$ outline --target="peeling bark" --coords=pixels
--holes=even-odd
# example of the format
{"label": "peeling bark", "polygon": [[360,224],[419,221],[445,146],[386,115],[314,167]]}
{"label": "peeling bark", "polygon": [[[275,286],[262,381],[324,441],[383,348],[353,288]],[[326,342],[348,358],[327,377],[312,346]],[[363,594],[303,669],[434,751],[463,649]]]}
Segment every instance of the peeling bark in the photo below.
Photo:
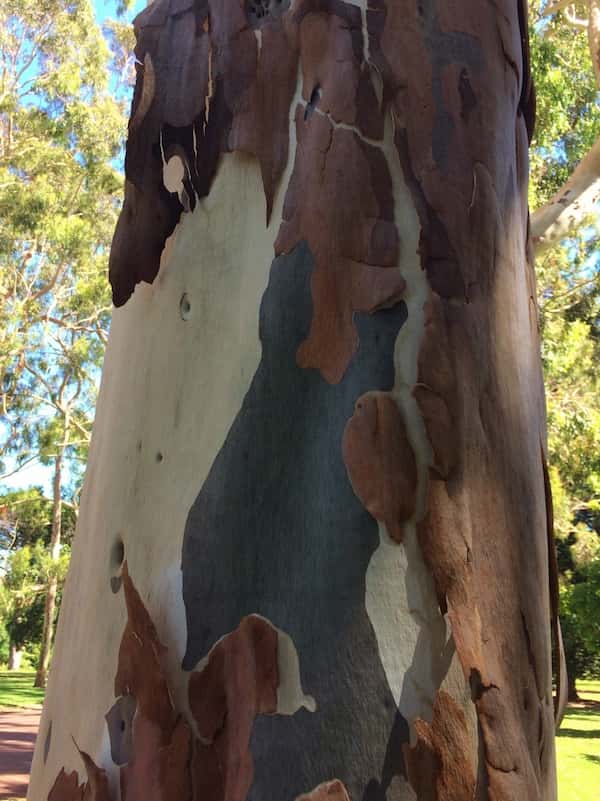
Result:
{"label": "peeling bark", "polygon": [[422,720],[415,721],[415,727],[417,742],[414,747],[406,748],[408,777],[419,801],[475,801],[476,779],[473,761],[471,755],[471,745],[467,722],[462,708],[445,691],[440,691],[436,699],[431,724]]}
{"label": "peeling bark", "polygon": [[[102,686],[103,707],[73,722],[73,733],[121,786],[121,801],[264,801],[410,801],[551,801],[555,797],[550,627],[560,648],[552,565],[551,504],[544,466],[545,424],[533,271],[527,234],[527,150],[535,112],[523,2],[340,0],[157,0],[136,19],[138,73],[127,147],[125,202],[112,249],[110,270],[116,311],[79,531],[58,646],[60,668],[48,695],[55,722],[47,767],[34,766],[32,794],[60,771],[50,801],[83,797],[71,764],[53,686],[83,691],[68,654],[83,648],[95,626],[93,681]],[[120,644],[113,633],[124,598],[128,617]],[[94,601],[79,610],[75,586],[90,586]],[[114,688],[106,688],[110,659],[118,663]]]}
{"label": "peeling bark", "polygon": [[401,542],[403,537],[403,524],[413,516],[416,508],[417,470],[414,455],[406,434],[405,426],[397,406],[392,398],[382,393],[368,393],[358,399],[353,417],[347,422],[342,445],[344,461],[354,490],[369,513],[384,524],[393,541]]}

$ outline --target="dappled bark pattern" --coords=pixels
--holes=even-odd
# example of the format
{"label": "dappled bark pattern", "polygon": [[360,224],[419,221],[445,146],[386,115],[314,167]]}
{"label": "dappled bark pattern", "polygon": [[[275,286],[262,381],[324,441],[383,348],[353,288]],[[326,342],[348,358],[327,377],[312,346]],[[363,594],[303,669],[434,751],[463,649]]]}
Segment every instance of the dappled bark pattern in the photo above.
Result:
{"label": "dappled bark pattern", "polygon": [[405,283],[396,267],[399,243],[395,224],[391,180],[384,156],[379,149],[365,143],[352,131],[337,128],[321,113],[313,113],[307,122],[300,106],[295,113],[298,144],[295,169],[286,195],[282,225],[274,247],[277,254],[288,252],[305,238],[317,264],[311,282],[314,310],[309,334],[298,350],[297,360],[300,367],[318,369],[329,383],[340,383],[358,346],[358,334],[352,318],[356,311],[370,312],[397,304],[401,298]]}
{"label": "dappled bark pattern", "polygon": [[[526,220],[527,141],[533,126],[534,96],[529,75],[524,2],[420,2],[371,0],[367,11],[368,47],[363,46],[361,9],[339,0],[297,0],[288,11],[260,22],[260,44],[241,0],[162,0],[149,7],[136,21],[138,72],[127,151],[125,202],[110,260],[115,304],[124,304],[139,280],[152,281],[158,272],[160,255],[181,214],[209,193],[221,153],[234,150],[253,154],[260,162],[268,221],[277,185],[288,159],[289,116],[294,115],[298,145],[275,248],[274,282],[285,258],[312,259],[310,325],[294,348],[295,370],[347,390],[349,376],[359,361],[355,314],[397,304],[405,285],[396,268],[400,249],[387,151],[381,147],[384,108],[393,111],[396,150],[422,226],[419,252],[430,289],[414,393],[432,449],[426,514],[417,532],[477,707],[484,771],[478,794],[496,801],[515,798],[542,799],[552,793],[550,685],[546,635],[549,614],[547,521],[539,443],[545,439],[533,271],[527,261]],[[210,712],[204,743],[191,748],[187,725],[176,719],[160,667],[161,647],[131,588],[126,594],[130,618],[119,662],[117,695],[135,694],[138,705],[133,734],[133,758],[123,770],[123,798],[141,798],[146,781],[165,796],[167,783],[155,753],[169,753],[169,765],[190,765],[196,787],[218,798],[243,799],[251,781],[252,759],[247,747],[249,725],[229,731],[230,688],[238,684],[235,658],[228,667],[225,655],[241,633],[215,653],[211,663],[191,683],[218,707]],[[400,419],[389,411],[391,449],[358,414],[348,424],[344,455],[348,474],[361,503],[400,541],[403,522],[414,514],[415,478]],[[206,626],[188,608],[202,583],[184,557],[184,594],[192,643],[186,659],[194,665],[201,638],[194,628],[209,630],[220,613],[240,618],[227,609],[208,612]],[[441,741],[448,738],[442,719],[417,728],[434,776],[444,774]],[[185,171],[180,195],[166,191],[163,170],[170,158],[180,158]],[[383,82],[383,106],[379,104],[364,57],[367,51]],[[215,527],[200,530],[192,514],[189,537],[202,532],[200,547],[212,546]],[[269,708],[252,690],[244,711],[249,718]],[[434,779],[426,793],[442,801],[447,779]],[[230,441],[238,445],[247,410],[244,406]],[[150,675],[141,680],[131,666],[141,659]],[[236,752],[236,771],[228,768],[223,748]],[[291,109],[299,69],[302,101]],[[448,753],[473,747],[459,736]],[[373,480],[362,467],[369,464],[386,479]],[[199,494],[197,517],[201,520],[208,502]],[[230,477],[234,468],[222,458],[219,467]],[[274,444],[287,454],[290,444],[282,438]],[[273,375],[289,378],[279,361]],[[275,436],[271,417],[264,442]],[[282,313],[300,316],[291,302]],[[222,554],[224,538],[217,537],[214,546]],[[244,478],[235,488],[255,486]],[[253,539],[247,547],[256,562]],[[365,614],[362,627],[372,637]]]}
{"label": "dappled bark pattern", "polygon": [[[397,264],[397,239],[394,228],[389,174],[382,155],[347,131],[333,132],[333,123],[351,125],[364,135],[377,139],[383,135],[383,117],[364,59],[360,9],[339,0],[299,0],[287,14],[267,17],[260,29],[260,47],[241,0],[221,2],[206,0],[158,0],[135,19],[138,78],[134,95],[125,162],[126,182],[125,199],[110,257],[110,274],[115,305],[125,304],[139,280],[151,282],[158,272],[161,253],[184,208],[193,209],[197,199],[208,195],[221,152],[242,151],[258,157],[264,184],[268,222],[276,186],[288,158],[289,114],[300,59],[303,78],[302,93],[308,112],[319,106],[319,120],[301,126],[302,109],[297,110],[297,125],[303,156],[297,163],[287,199],[284,225],[277,253],[302,237],[320,246],[314,249],[321,266],[314,289],[317,312],[313,341],[302,358],[311,366],[324,346],[318,340],[326,300],[333,308],[333,319],[349,330],[352,311],[371,309],[380,301],[394,302],[402,288],[389,275],[384,279],[355,261],[379,267]],[[168,191],[163,183],[163,168],[172,156],[182,159],[184,169],[182,196]],[[334,178],[345,175],[351,193],[340,205],[332,194],[341,192]],[[316,182],[316,147],[322,147],[321,167],[328,173]],[[347,238],[354,224],[358,226],[354,242],[347,242],[348,252],[340,252],[339,244]],[[339,380],[342,366],[323,368],[329,380]],[[356,337],[346,330],[346,352],[356,346]],[[381,298],[381,286],[369,293],[369,282],[388,283]],[[311,192],[298,210],[298,190]],[[344,269],[350,274],[348,288],[339,273]],[[373,188],[363,200],[359,190]],[[323,268],[331,259],[332,275]],[[320,114],[329,114],[330,124]]]}
{"label": "dappled bark pattern", "polygon": [[420,252],[431,290],[415,392],[434,453],[426,516],[419,526],[420,543],[434,576],[441,607],[447,609],[462,666],[471,683],[482,733],[491,799],[548,798],[552,785],[551,747],[552,726],[547,635],[550,612],[548,593],[548,549],[540,443],[544,438],[544,406],[532,265],[527,263],[527,140],[532,128],[533,96],[528,69],[524,5],[520,3],[518,17],[513,3],[401,3],[393,7],[382,0],[371,0],[368,15],[372,57],[380,70],[397,119],[396,144],[422,225]]}
{"label": "dappled bark pattern", "polygon": [[[189,685],[190,708],[201,740],[212,747],[203,749],[195,767],[211,798],[224,798],[228,801],[244,801],[252,783],[253,769],[250,740],[254,718],[259,714],[274,714],[277,709],[277,633],[269,623],[255,614],[243,619],[237,629],[220,640],[210,652],[207,663],[202,669],[192,674]],[[212,786],[208,786],[207,773],[213,777]]]}
{"label": "dappled bark pattern", "polygon": [[[156,801],[220,801],[244,801],[252,783],[253,765],[249,744],[254,719],[257,714],[274,714],[277,709],[278,668],[277,663],[277,631],[265,620],[255,615],[245,618],[235,631],[224,637],[211,651],[204,666],[190,676],[189,689],[190,708],[199,736],[193,736],[189,725],[175,711],[170,690],[162,666],[165,650],[159,641],[155,627],[129,575],[127,563],[123,564],[122,575],[128,619],[121,643],[114,693],[121,698],[132,696],[136,701],[131,750],[127,763],[121,769],[121,801],[146,801],[150,797]],[[88,780],[80,785],[76,772],[60,772],[48,796],[48,801],[111,801],[106,773],[85,753],[80,751]],[[124,727],[109,727],[112,754],[122,753],[121,744],[113,741],[124,735]]]}

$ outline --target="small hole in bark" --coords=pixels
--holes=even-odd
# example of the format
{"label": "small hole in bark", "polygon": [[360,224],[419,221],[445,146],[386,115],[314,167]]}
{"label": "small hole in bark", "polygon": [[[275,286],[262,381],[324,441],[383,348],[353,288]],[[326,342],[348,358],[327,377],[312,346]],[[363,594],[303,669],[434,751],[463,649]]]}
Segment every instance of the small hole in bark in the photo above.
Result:
{"label": "small hole in bark", "polygon": [[156,461],[157,463],[161,463],[163,461],[164,457],[162,453],[161,452],[157,452],[156,457]]}
{"label": "small hole in bark", "polygon": [[180,315],[181,319],[185,321],[189,319],[191,315],[191,303],[188,294],[184,293],[181,298],[180,303]]}
{"label": "small hole in bark", "polygon": [[321,96],[321,90],[318,84],[313,90],[310,97],[309,101],[305,107],[304,118],[305,122],[309,118],[318,104]]}
{"label": "small hole in bark", "polygon": [[113,570],[120,569],[124,561],[124,555],[125,553],[123,540],[119,537],[115,542],[112,549],[111,556],[111,566]]}
{"label": "small hole in bark", "polygon": [[125,559],[124,544],[120,536],[113,545],[110,556],[110,572],[113,574],[110,579],[110,584],[111,590],[115,595],[120,589],[122,580],[120,573],[121,568]]}

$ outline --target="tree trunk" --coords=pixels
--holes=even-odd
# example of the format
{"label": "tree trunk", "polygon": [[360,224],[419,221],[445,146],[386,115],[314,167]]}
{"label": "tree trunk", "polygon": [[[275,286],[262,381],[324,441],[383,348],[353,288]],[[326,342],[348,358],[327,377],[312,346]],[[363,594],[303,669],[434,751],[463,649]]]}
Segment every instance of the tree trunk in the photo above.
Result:
{"label": "tree trunk", "polygon": [[576,685],[576,680],[573,675],[569,674],[568,679],[568,702],[576,702],[580,700],[577,692]]}
{"label": "tree trunk", "polygon": [[11,642],[9,648],[9,652],[8,671],[19,671],[21,667],[21,664],[23,652],[15,643]]}
{"label": "tree trunk", "polygon": [[[44,611],[44,619],[40,655],[34,683],[35,687],[45,687],[50,664],[56,611],[58,586],[58,577],[54,571],[48,581],[46,592]],[[68,432],[68,422],[65,429],[65,441],[60,447],[55,459],[53,485],[53,507],[50,550],[50,555],[52,562],[57,563],[60,556],[62,525],[62,500],[61,496],[62,482],[62,465]]]}
{"label": "tree trunk", "polygon": [[527,238],[527,148],[533,118],[524,3],[463,0],[457,3],[314,0],[273,3],[197,2],[155,2],[136,19],[138,76],[127,147],[125,200],[111,255],[114,313],[78,527],[30,787],[30,799],[66,799],[77,773],[102,800],[148,798],[229,801],[252,799],[500,801],[553,801],[555,793],[550,621],[556,621],[556,590],[534,273]]}

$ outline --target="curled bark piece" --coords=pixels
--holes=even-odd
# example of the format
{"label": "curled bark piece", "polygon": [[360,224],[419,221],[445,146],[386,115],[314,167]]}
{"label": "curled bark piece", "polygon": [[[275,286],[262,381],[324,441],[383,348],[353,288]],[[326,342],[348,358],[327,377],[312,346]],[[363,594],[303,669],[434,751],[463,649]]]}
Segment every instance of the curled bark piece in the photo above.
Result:
{"label": "curled bark piece", "polygon": [[320,785],[310,792],[297,797],[296,801],[350,801],[347,790],[343,783],[339,780],[335,779]]}
{"label": "curled bark piece", "polygon": [[347,423],[342,444],[344,462],[354,491],[372,516],[384,523],[391,538],[398,542],[402,541],[404,523],[414,515],[416,501],[417,473],[414,454],[407,437],[405,425],[395,401],[386,393],[372,392],[360,397],[356,404],[354,415]]}
{"label": "curled bark piece", "polygon": [[141,80],[141,91],[139,100],[129,121],[128,129],[131,136],[141,124],[149,110],[154,98],[156,90],[156,79],[150,53],[146,53],[143,64],[144,70]]}
{"label": "curled bark piece", "polygon": [[418,801],[472,801],[475,797],[476,780],[474,767],[471,759],[472,745],[465,715],[463,710],[450,695],[443,691],[439,691],[435,700],[432,724],[418,718],[414,724],[418,742],[412,748],[405,746],[406,763],[409,780],[417,795]]}
{"label": "curled bark piece", "polygon": [[196,754],[194,774],[201,776],[204,772],[209,778],[201,779],[212,797],[223,798],[227,801],[244,801],[252,783],[254,767],[250,747],[250,738],[255,717],[260,714],[274,714],[277,709],[278,668],[277,663],[277,632],[265,619],[252,615],[243,619],[236,630],[222,638],[209,653],[205,666],[191,676],[189,686],[189,704],[202,742],[209,744]]}

